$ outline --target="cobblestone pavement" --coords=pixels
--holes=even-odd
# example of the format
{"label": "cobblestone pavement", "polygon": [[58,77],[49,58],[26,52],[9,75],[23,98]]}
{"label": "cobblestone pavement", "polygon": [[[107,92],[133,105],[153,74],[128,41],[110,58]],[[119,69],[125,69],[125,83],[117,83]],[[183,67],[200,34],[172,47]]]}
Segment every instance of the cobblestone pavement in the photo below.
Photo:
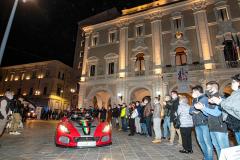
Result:
{"label": "cobblestone pavement", "polygon": [[193,137],[193,146],[194,154],[183,154],[179,153],[180,146],[168,146],[165,141],[160,144],[152,144],[151,141],[153,139],[138,135],[129,137],[128,134],[123,132],[114,130],[113,133],[113,144],[110,146],[95,148],[73,149],[74,148],[61,148],[55,147],[54,141],[54,137],[55,127],[58,121],[42,121],[35,120],[26,122],[25,128],[22,132],[22,134],[17,136],[5,134],[1,137],[0,141],[1,145],[0,152],[0,160],[201,160],[202,156],[199,148],[196,143],[195,137]]}

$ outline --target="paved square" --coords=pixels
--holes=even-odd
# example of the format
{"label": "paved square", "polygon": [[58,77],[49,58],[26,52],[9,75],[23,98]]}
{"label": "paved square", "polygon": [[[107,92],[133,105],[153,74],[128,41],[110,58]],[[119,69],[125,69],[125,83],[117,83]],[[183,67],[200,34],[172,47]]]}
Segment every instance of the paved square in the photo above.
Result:
{"label": "paved square", "polygon": [[61,148],[55,147],[54,140],[55,127],[58,121],[28,121],[21,135],[16,136],[5,134],[1,137],[0,141],[1,145],[0,152],[0,160],[201,160],[202,156],[198,146],[196,143],[195,137],[193,137],[193,154],[183,154],[179,153],[180,146],[167,146],[165,141],[160,144],[152,144],[151,141],[153,139],[138,135],[129,137],[127,133],[121,132],[114,130],[113,133],[113,144],[110,146],[95,148],[75,149],[71,148]]}

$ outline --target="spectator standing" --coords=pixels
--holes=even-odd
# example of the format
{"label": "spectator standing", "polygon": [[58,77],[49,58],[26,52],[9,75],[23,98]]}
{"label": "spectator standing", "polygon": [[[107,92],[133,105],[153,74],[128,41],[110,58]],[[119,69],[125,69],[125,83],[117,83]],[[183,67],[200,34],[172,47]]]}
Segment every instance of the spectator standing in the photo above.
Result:
{"label": "spectator standing", "polygon": [[142,130],[141,132],[141,126],[140,122],[141,116],[140,114],[141,110],[141,106],[139,101],[136,101],[136,107],[138,114],[138,115],[135,119],[136,132],[137,134],[141,134]]}
{"label": "spectator standing", "polygon": [[200,86],[198,85],[194,87],[193,86],[192,91],[193,102],[192,105],[193,105],[190,109],[190,111],[189,111],[192,116],[193,120],[193,123],[195,127],[195,131],[197,140],[203,153],[204,159],[205,160],[213,160],[213,148],[212,144],[209,130],[208,125],[208,120],[207,116],[203,114],[200,110],[196,109],[195,106],[197,104],[201,104],[207,106],[208,106],[208,99],[203,92],[203,88]]}
{"label": "spectator standing", "polygon": [[143,103],[144,101],[145,106],[143,114],[145,121],[148,134],[148,136],[152,137],[152,112],[151,101],[150,97],[145,97]]}
{"label": "spectator standing", "polygon": [[153,110],[154,108],[153,113],[153,127],[155,135],[155,139],[151,142],[154,143],[160,143],[161,141],[161,108],[162,110],[160,103],[160,99],[159,97],[155,97],[154,99]]}
{"label": "spectator standing", "polygon": [[179,140],[178,138],[178,143],[181,144],[182,144],[181,133],[180,135],[180,130],[175,128],[174,125],[174,121],[176,117],[176,115],[178,108],[179,103],[178,92],[176,91],[171,91],[171,99],[172,97],[170,104],[169,102],[170,116],[170,126],[171,124],[170,131],[170,141],[169,145],[173,145],[174,143],[174,141],[176,133],[177,132],[178,136]]}
{"label": "spectator standing", "polygon": [[232,82],[231,87],[233,91],[231,95],[228,98],[224,99],[220,98],[222,97],[213,97],[212,96],[211,101],[217,104],[220,104],[223,109],[225,112],[224,120],[225,120],[229,128],[234,132],[237,143],[240,145],[240,106],[240,74],[237,74],[232,77]]}
{"label": "spectator standing", "polygon": [[220,106],[213,102],[211,100],[212,97],[220,97],[219,92],[219,84],[215,81],[211,81],[206,84],[206,94],[208,95],[209,101],[209,105],[207,106],[205,106],[200,103],[201,104],[197,104],[194,106],[198,109],[201,109],[206,116],[208,116],[208,125],[212,142],[212,143],[215,148],[217,152],[218,157],[220,157],[220,155],[221,149],[228,148],[229,146],[229,142],[227,126],[225,122],[223,122],[222,111]]}
{"label": "spectator standing", "polygon": [[11,113],[10,107],[11,103],[11,102],[13,99],[13,93],[9,91],[8,90],[5,94],[5,95],[0,101],[0,136],[2,135],[5,127],[8,121],[8,117]]}
{"label": "spectator standing", "polygon": [[182,139],[182,145],[183,149],[178,152],[182,153],[193,153],[192,146],[192,136],[191,136],[193,124],[192,116],[189,113],[190,107],[188,103],[188,99],[184,96],[180,96],[179,101],[178,111],[177,112],[179,116],[180,122],[180,131]]}
{"label": "spectator standing", "polygon": [[170,137],[170,106],[171,108],[170,104],[171,102],[171,98],[170,96],[166,96],[164,102],[163,101],[164,109],[164,116],[163,131],[163,139],[169,139]]}

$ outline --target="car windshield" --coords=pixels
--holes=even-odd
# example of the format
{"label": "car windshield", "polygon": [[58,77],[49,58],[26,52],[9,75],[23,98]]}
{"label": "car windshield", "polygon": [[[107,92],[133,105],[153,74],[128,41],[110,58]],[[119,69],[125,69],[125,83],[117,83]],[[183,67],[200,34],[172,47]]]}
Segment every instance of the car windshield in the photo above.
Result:
{"label": "car windshield", "polygon": [[91,114],[92,113],[90,113],[86,111],[82,112],[84,111],[72,111],[72,113],[71,113],[69,118],[73,121],[86,120],[93,120],[93,118]]}

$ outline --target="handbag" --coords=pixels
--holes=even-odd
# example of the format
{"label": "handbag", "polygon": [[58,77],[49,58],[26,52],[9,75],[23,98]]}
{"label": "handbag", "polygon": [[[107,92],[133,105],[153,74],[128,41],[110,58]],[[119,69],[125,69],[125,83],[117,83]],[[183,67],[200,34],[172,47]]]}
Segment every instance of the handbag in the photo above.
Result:
{"label": "handbag", "polygon": [[173,124],[175,129],[179,129],[181,124],[180,120],[180,116],[176,111],[176,117],[174,119]]}

